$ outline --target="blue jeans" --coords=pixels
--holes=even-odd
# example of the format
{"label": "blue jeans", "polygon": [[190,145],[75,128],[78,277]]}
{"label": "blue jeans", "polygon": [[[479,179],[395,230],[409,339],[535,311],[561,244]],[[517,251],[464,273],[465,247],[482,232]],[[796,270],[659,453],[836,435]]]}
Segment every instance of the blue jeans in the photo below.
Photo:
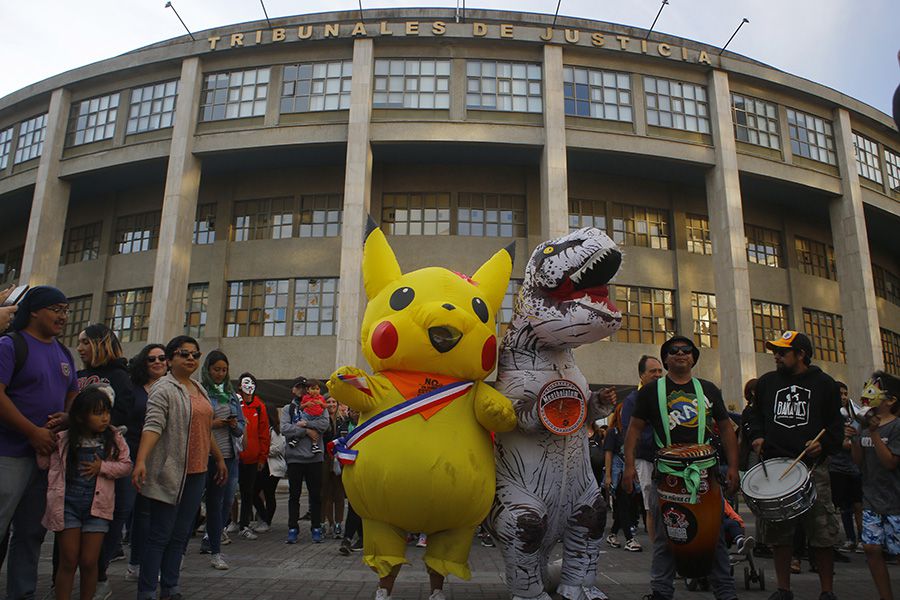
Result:
{"label": "blue jeans", "polygon": [[150,525],[150,506],[151,500],[137,493],[135,500],[132,515],[130,534],[130,544],[131,548],[129,564],[133,566],[138,566],[140,565],[149,535]]}
{"label": "blue jeans", "polygon": [[104,538],[101,550],[98,575],[100,581],[105,580],[106,572],[109,564],[117,550],[121,547],[123,526],[130,520],[133,511],[137,492],[129,476],[115,479],[115,504],[113,518],[109,525],[109,529]]}
{"label": "blue jeans", "polygon": [[40,523],[46,509],[47,481],[47,472],[38,469],[34,456],[24,457],[0,457],[0,531],[6,531],[11,524],[12,530],[7,558],[7,600],[29,600],[34,598],[36,588],[39,554],[46,531]]}
{"label": "blue jeans", "polygon": [[225,459],[228,474],[228,478],[224,485],[219,485],[214,481],[217,471],[216,460],[210,456],[206,489],[206,503],[207,511],[206,518],[207,536],[211,553],[216,554],[221,553],[221,541],[222,531],[229,516],[238,482],[238,457],[234,457]]}
{"label": "blue jeans", "polygon": [[185,548],[194,524],[195,517],[201,502],[206,482],[207,473],[199,473],[186,476],[180,504],[174,505],[155,500],[150,499],[150,527],[149,534],[141,562],[141,569],[137,595],[137,600],[152,600],[156,599],[157,577],[159,577],[160,597],[169,597],[179,592],[180,567]]}

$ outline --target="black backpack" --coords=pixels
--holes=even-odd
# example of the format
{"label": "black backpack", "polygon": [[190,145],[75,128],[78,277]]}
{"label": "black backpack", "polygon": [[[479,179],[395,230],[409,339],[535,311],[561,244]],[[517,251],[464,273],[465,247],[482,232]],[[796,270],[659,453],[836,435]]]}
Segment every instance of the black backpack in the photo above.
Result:
{"label": "black backpack", "polygon": [[[11,339],[13,343],[14,351],[14,366],[12,375],[10,379],[10,385],[24,365],[27,360],[29,351],[27,343],[21,333],[17,331],[10,330],[2,335]],[[57,343],[74,365],[74,360],[69,350],[58,338],[54,338]]]}

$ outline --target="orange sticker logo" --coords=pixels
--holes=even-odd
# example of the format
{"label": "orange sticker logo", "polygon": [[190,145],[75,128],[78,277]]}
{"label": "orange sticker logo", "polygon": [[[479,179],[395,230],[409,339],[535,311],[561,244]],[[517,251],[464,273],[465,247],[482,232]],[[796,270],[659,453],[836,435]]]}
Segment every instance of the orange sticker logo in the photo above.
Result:
{"label": "orange sticker logo", "polygon": [[551,382],[544,386],[538,395],[539,416],[544,426],[550,431],[558,435],[569,435],[579,430],[585,421],[587,410],[587,402],[583,392],[575,382],[564,379],[559,379]]}

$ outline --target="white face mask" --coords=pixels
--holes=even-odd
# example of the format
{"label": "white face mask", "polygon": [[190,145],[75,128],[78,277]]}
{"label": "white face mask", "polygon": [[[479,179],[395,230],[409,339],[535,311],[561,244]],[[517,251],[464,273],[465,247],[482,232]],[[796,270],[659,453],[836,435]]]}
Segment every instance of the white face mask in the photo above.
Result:
{"label": "white face mask", "polygon": [[253,395],[255,391],[256,387],[252,379],[246,377],[241,380],[240,385],[241,391],[248,395]]}

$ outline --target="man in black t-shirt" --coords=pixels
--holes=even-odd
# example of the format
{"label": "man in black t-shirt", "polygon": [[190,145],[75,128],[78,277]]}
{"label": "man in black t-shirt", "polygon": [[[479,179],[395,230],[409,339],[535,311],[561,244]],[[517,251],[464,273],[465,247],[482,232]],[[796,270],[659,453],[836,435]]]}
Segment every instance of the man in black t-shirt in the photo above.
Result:
{"label": "man in black t-shirt", "polygon": [[[659,446],[669,443],[698,443],[700,406],[697,398],[692,369],[699,358],[699,350],[691,339],[681,336],[673,336],[661,346],[661,358],[668,375],[664,378],[666,407],[665,424],[660,412],[657,384],[644,386],[638,393],[635,409],[625,439],[625,468],[622,485],[627,492],[632,489],[635,476],[635,450],[642,431],[648,423],[652,426]],[[737,440],[719,389],[709,381],[697,379],[702,392],[706,418],[704,443],[709,443],[713,430],[713,423],[717,423],[728,464],[727,490],[733,494],[739,482]],[[654,511],[655,539],[651,571],[651,600],[671,600],[674,595],[675,562],[665,538],[666,534],[656,499],[656,481],[651,487],[651,505]],[[734,581],[730,573],[730,566],[724,536],[721,532],[710,577],[717,600],[733,600],[737,598]]]}

